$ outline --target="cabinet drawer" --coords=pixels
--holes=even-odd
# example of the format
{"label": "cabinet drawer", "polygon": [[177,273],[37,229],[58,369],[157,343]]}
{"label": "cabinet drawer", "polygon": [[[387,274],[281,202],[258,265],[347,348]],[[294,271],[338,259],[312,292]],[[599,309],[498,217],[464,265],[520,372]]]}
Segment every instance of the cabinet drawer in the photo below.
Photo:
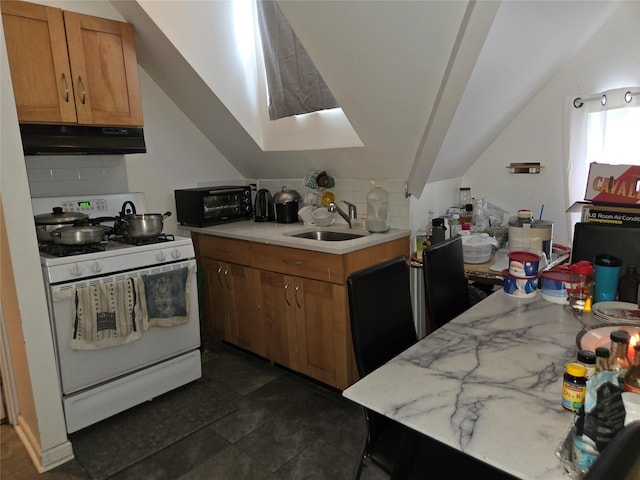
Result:
{"label": "cabinet drawer", "polygon": [[251,253],[250,242],[246,241],[208,235],[200,234],[196,237],[198,252],[199,256],[211,258],[227,262],[249,266],[251,265]]}
{"label": "cabinet drawer", "polygon": [[345,284],[344,266],[342,256],[305,250],[254,243],[251,250],[252,254],[252,263],[255,268],[324,281],[339,284]]}

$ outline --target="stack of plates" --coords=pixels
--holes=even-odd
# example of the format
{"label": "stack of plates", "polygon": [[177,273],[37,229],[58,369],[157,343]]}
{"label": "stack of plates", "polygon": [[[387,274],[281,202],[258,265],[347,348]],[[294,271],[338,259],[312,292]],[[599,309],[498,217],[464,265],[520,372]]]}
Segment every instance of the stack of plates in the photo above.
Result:
{"label": "stack of plates", "polygon": [[594,303],[592,307],[592,312],[606,323],[615,324],[622,324],[640,325],[640,309],[638,305],[633,303],[612,301]]}

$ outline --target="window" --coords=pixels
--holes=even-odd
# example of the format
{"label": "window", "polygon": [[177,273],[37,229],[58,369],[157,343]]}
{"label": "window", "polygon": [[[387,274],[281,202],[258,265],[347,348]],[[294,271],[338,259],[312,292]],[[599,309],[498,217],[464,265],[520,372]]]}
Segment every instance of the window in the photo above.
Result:
{"label": "window", "polygon": [[[567,114],[569,118],[565,123],[568,128],[566,134],[565,169],[565,179],[567,187],[567,206],[577,201],[583,201],[589,170],[589,166],[592,162],[612,164],[640,165],[640,107],[640,87],[618,89],[585,98],[567,99]],[[573,232],[573,224],[580,219],[577,214],[569,217],[569,231]]]}

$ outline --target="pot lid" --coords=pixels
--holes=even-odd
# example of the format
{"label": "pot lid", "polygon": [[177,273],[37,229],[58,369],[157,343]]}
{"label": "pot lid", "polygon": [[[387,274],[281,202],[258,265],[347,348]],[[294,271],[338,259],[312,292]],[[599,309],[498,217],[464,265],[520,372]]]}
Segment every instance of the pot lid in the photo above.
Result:
{"label": "pot lid", "polygon": [[295,190],[289,189],[285,186],[283,186],[282,191],[275,194],[274,197],[274,203],[285,204],[291,202],[296,202],[301,199],[301,195]]}
{"label": "pot lid", "polygon": [[42,214],[37,215],[34,217],[37,225],[52,225],[64,223],[72,223],[80,220],[84,220],[88,219],[88,215],[80,212],[64,212],[62,207],[54,207],[52,213]]}

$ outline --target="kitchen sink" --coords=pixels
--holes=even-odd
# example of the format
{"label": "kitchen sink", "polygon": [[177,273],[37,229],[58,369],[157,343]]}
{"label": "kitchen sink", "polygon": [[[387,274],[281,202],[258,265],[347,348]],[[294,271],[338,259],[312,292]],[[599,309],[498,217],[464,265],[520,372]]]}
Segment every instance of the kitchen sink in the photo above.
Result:
{"label": "kitchen sink", "polygon": [[304,232],[287,234],[287,235],[292,237],[325,241],[342,241],[355,239],[363,237],[367,235],[366,233],[341,232],[321,230],[313,230]]}

